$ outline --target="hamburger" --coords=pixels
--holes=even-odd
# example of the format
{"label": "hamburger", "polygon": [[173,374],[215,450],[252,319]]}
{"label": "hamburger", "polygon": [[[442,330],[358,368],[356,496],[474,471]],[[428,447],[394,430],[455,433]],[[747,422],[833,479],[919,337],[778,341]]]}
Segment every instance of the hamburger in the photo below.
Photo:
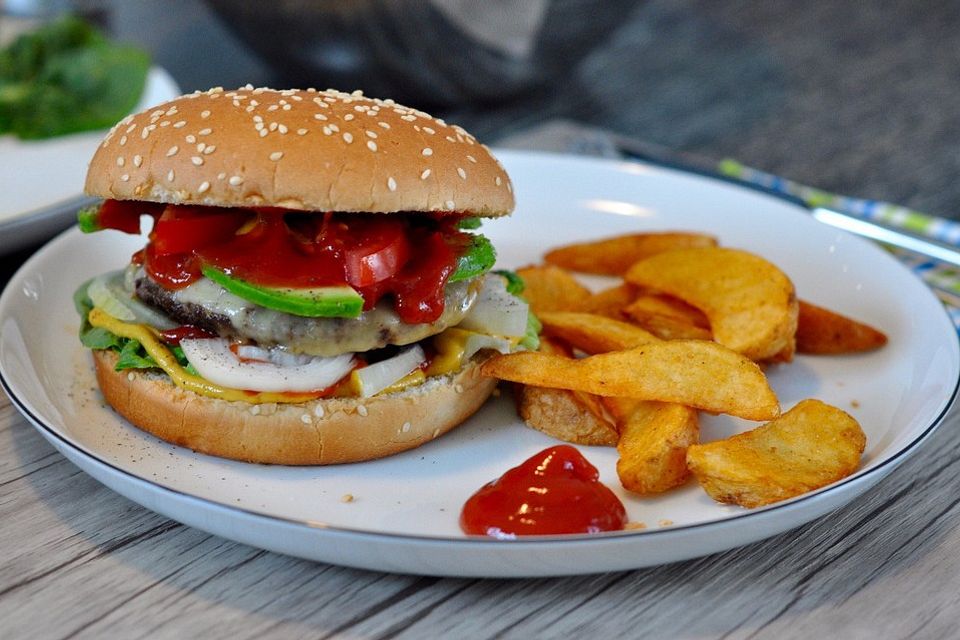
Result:
{"label": "hamburger", "polygon": [[515,205],[510,179],[494,156],[467,132],[417,110],[354,92],[247,88],[230,91],[218,88],[186,95],[122,120],[108,133],[90,162],[85,191],[103,202],[78,214],[81,231],[147,232],[147,243],[125,264],[80,286],[74,299],[82,319],[80,341],[92,350],[97,380],[106,402],[133,425],[162,439],[207,454],[251,462],[304,465],[352,462],[381,457],[419,446],[460,424],[484,403],[497,381],[479,375],[479,363],[493,353],[536,347],[536,322],[519,294],[518,280],[509,272],[491,272],[496,252],[478,228],[482,219],[509,215]]}

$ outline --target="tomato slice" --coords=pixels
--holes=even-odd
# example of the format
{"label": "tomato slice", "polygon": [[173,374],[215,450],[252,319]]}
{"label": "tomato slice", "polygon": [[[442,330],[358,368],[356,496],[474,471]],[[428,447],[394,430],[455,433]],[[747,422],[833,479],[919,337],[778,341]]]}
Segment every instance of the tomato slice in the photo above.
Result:
{"label": "tomato slice", "polygon": [[164,211],[155,224],[151,239],[157,256],[190,252],[229,238],[241,227],[247,218],[247,214],[236,210],[220,208],[181,206],[169,205]]}
{"label": "tomato slice", "polygon": [[97,213],[96,223],[100,229],[113,229],[132,234],[140,234],[140,219],[142,215],[158,216],[165,206],[164,204],[138,201],[125,201],[109,199],[103,201]]}
{"label": "tomato slice", "polygon": [[356,236],[353,242],[344,247],[343,253],[348,283],[355,287],[367,287],[394,277],[409,260],[411,248],[404,226],[397,221],[378,221],[373,223],[358,225],[359,229],[351,229],[352,235]]}

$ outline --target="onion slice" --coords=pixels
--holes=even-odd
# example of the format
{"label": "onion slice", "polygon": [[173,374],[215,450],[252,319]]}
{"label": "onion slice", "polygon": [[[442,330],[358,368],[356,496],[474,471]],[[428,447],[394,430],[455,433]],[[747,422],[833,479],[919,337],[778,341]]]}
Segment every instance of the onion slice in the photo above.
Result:
{"label": "onion slice", "polygon": [[88,286],[87,293],[94,305],[113,317],[126,322],[135,322],[148,325],[161,330],[171,329],[179,325],[168,317],[133,297],[125,285],[125,272],[121,270],[103,274],[93,279]]}
{"label": "onion slice", "polygon": [[522,337],[526,334],[529,309],[526,302],[507,291],[504,279],[496,275],[488,275],[484,280],[482,287],[473,306],[457,327],[495,336]]}
{"label": "onion slice", "polygon": [[354,368],[354,354],[344,354],[332,357],[310,357],[306,362],[289,366],[275,364],[268,353],[267,361],[243,362],[231,351],[229,341],[222,339],[190,339],[181,339],[180,344],[187,359],[204,379],[224,387],[247,390],[277,392],[306,392],[326,389],[340,380]]}
{"label": "onion slice", "polygon": [[356,375],[360,383],[362,397],[369,397],[374,396],[403,378],[418,368],[425,361],[425,353],[419,345],[413,345],[390,358],[370,365],[357,370]]}

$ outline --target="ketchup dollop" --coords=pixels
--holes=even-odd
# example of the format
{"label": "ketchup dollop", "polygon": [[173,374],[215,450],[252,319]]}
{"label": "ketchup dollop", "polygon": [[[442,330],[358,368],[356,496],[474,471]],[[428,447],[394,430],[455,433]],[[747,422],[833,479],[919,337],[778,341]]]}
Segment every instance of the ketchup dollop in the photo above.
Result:
{"label": "ketchup dollop", "polygon": [[461,513],[460,524],[464,533],[509,539],[519,535],[535,535],[591,533],[624,529],[628,517],[622,503],[611,490],[599,482],[598,470],[571,445],[557,445],[540,452],[483,487],[467,500]]}

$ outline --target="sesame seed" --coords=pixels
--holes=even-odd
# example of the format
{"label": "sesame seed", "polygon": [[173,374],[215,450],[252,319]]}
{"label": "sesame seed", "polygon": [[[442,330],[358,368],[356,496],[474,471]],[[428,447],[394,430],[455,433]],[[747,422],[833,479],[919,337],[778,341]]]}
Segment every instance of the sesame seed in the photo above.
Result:
{"label": "sesame seed", "polygon": [[372,151],[377,151],[377,147],[376,143],[371,140],[367,141],[367,147]]}
{"label": "sesame seed", "polygon": [[135,374],[133,372],[129,372],[127,375],[127,379],[132,382],[135,378]]}
{"label": "sesame seed", "polygon": [[355,107],[354,105],[354,110],[358,112],[363,112],[367,111],[368,107],[364,105],[356,105]]}
{"label": "sesame seed", "polygon": [[170,123],[168,120],[164,120],[159,123],[159,124],[161,128],[164,127],[166,127],[170,125]]}
{"label": "sesame seed", "polygon": [[401,427],[402,432],[408,432],[411,428],[412,424],[408,421],[403,423],[402,428]]}
{"label": "sesame seed", "polygon": [[137,124],[135,123],[133,124],[132,124],[126,129],[126,133],[131,133],[137,126]]}
{"label": "sesame seed", "polygon": [[401,118],[402,120],[411,122],[416,120],[418,118],[414,115],[410,114],[406,115],[402,115]]}
{"label": "sesame seed", "polygon": [[277,161],[281,159],[284,155],[283,152],[279,151],[274,151],[276,152],[271,153],[269,157],[269,159],[273,161]]}
{"label": "sesame seed", "polygon": [[361,416],[365,417],[368,415],[368,411],[366,406],[364,405],[359,405],[357,408],[357,413]]}
{"label": "sesame seed", "polygon": [[177,145],[173,145],[175,146],[170,147],[167,152],[166,155],[167,157],[171,157],[177,153],[179,149]]}
{"label": "sesame seed", "polygon": [[259,405],[254,405],[250,408],[250,412],[252,415],[256,415],[260,414],[260,410],[261,410]]}
{"label": "sesame seed", "polygon": [[346,132],[342,134],[342,136],[343,140],[348,144],[352,143],[353,139],[352,133]]}
{"label": "sesame seed", "polygon": [[477,161],[475,157],[471,155],[467,154],[466,157],[471,163],[477,163]]}
{"label": "sesame seed", "polygon": [[142,156],[140,155],[135,155],[133,158],[133,164],[138,168],[142,166]]}
{"label": "sesame seed", "polygon": [[462,179],[466,179],[466,174],[465,170],[461,167],[457,167],[457,173],[460,177]]}
{"label": "sesame seed", "polygon": [[496,186],[501,186],[502,182],[500,175],[495,177],[495,182]]}
{"label": "sesame seed", "polygon": [[325,126],[321,129],[323,133],[328,136],[332,134],[332,130],[329,126]]}
{"label": "sesame seed", "polygon": [[264,129],[265,125],[261,122],[256,122],[254,125],[255,130],[260,131],[260,130]]}
{"label": "sesame seed", "polygon": [[221,181],[225,179],[226,178],[226,174],[225,172],[221,172],[217,175],[217,179]]}
{"label": "sesame seed", "polygon": [[242,184],[244,180],[243,181],[243,177],[238,175],[233,175],[229,180],[229,184],[233,186],[238,186]]}
{"label": "sesame seed", "polygon": [[254,122],[261,123],[262,123],[263,119],[262,116],[258,115],[254,115],[253,118]]}
{"label": "sesame seed", "polygon": [[199,185],[198,189],[198,193],[200,194],[204,193],[209,190],[210,186],[210,184],[208,181],[204,181]]}
{"label": "sesame seed", "polygon": [[120,180],[124,182],[130,181],[129,180],[130,176],[128,175],[130,174],[124,174],[120,176]]}
{"label": "sesame seed", "polygon": [[297,130],[297,134],[302,136],[308,133],[308,130],[305,128],[301,128]]}
{"label": "sesame seed", "polygon": [[206,144],[201,142],[197,146],[197,151],[202,153],[206,147]]}
{"label": "sesame seed", "polygon": [[259,135],[260,137],[264,137],[268,135],[268,132],[266,128],[261,128],[259,131]]}
{"label": "sesame seed", "polygon": [[325,413],[322,405],[317,405],[314,410],[314,414],[318,417],[323,417]]}
{"label": "sesame seed", "polygon": [[273,104],[275,105],[270,105],[267,109],[267,111],[274,111],[278,109],[279,108],[278,105]]}
{"label": "sesame seed", "polygon": [[445,136],[445,139],[450,142],[456,142],[456,139],[451,136]]}
{"label": "sesame seed", "polygon": [[251,104],[252,105],[248,105],[245,109],[246,113],[247,111],[248,113],[253,111],[255,107]]}
{"label": "sesame seed", "polygon": [[192,135],[193,134],[188,134],[185,138],[185,139],[187,143],[192,144],[196,143],[196,136]]}
{"label": "sesame seed", "polygon": [[329,120],[328,119],[326,115],[320,113],[316,113],[313,117],[318,120],[323,121]]}
{"label": "sesame seed", "polygon": [[120,156],[118,156],[116,162],[117,166],[123,167],[125,163],[124,157]]}
{"label": "sesame seed", "polygon": [[175,128],[180,128],[184,127],[186,124],[185,120],[181,120],[176,122],[172,125]]}
{"label": "sesame seed", "polygon": [[141,130],[141,138],[145,140],[149,136],[150,132],[150,128],[145,128]]}
{"label": "sesame seed", "polygon": [[204,136],[208,135],[212,133],[212,129],[208,128],[204,128],[198,132],[199,135]]}
{"label": "sesame seed", "polygon": [[427,147],[422,150],[422,155],[425,156],[432,156],[433,152],[432,148]]}
{"label": "sesame seed", "polygon": [[344,121],[350,121],[354,119],[356,117],[352,114],[349,114],[349,113],[343,116],[343,118]]}
{"label": "sesame seed", "polygon": [[268,127],[270,131],[274,131],[277,130],[278,126],[279,125],[275,122],[271,122]]}
{"label": "sesame seed", "polygon": [[373,131],[368,130],[365,132],[367,136],[373,139],[377,139],[377,133]]}
{"label": "sesame seed", "polygon": [[119,146],[123,146],[126,144],[127,140],[127,136],[126,135],[122,135],[124,136],[121,136],[119,144],[121,145]]}
{"label": "sesame seed", "polygon": [[217,146],[213,145],[208,145],[203,151],[203,155],[208,155],[214,152]]}
{"label": "sesame seed", "polygon": [[420,175],[420,179],[424,180],[429,177],[431,173],[431,169],[427,168],[429,169],[425,169]]}
{"label": "sesame seed", "polygon": [[201,166],[204,162],[202,158],[198,156],[192,156],[191,158],[191,162],[196,166]]}
{"label": "sesame seed", "polygon": [[390,129],[390,125],[386,122],[380,121],[382,122],[378,122],[378,125],[384,129]]}
{"label": "sesame seed", "polygon": [[292,106],[290,104],[286,104],[284,105],[283,106],[283,110],[287,111],[291,110]]}
{"label": "sesame seed", "polygon": [[452,210],[455,209],[455,202],[452,200],[447,200],[445,204],[445,205],[448,210]]}
{"label": "sesame seed", "polygon": [[388,177],[387,184],[389,190],[392,191],[396,191],[397,187],[397,183],[393,177]]}
{"label": "sesame seed", "polygon": [[301,416],[301,421],[305,424],[310,424],[312,421],[310,414],[306,413]]}
{"label": "sesame seed", "polygon": [[211,112],[209,110],[205,110],[201,112],[201,118],[205,119],[209,117]]}
{"label": "sesame seed", "polygon": [[169,170],[167,175],[167,179],[169,182],[173,182],[175,177],[174,169],[170,169],[172,170]]}
{"label": "sesame seed", "polygon": [[431,135],[435,134],[435,130],[434,129],[430,127],[425,126],[421,128],[423,129],[422,130]]}
{"label": "sesame seed", "polygon": [[278,130],[281,134],[285,134],[288,132],[288,128],[284,125],[283,124],[279,124],[278,126]]}

